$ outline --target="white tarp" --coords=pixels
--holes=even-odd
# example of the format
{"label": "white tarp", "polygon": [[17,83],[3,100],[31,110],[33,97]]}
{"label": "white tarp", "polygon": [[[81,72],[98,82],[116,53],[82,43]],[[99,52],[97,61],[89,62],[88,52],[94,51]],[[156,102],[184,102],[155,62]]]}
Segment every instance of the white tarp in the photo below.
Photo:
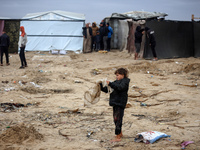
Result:
{"label": "white tarp", "polygon": [[[72,50],[70,51],[82,50],[83,44],[82,28],[84,25],[84,21],[86,20],[77,20],[72,16],[65,16],[63,12],[61,14],[49,12],[45,13],[42,13],[41,16],[37,13],[33,14],[31,20],[31,16],[30,14],[26,15],[20,23],[20,26],[24,26],[25,30],[26,31],[28,40],[25,51],[48,51],[53,49],[62,50]],[[62,20],[59,20],[60,15],[62,18]],[[53,20],[49,20],[49,15],[50,17]],[[69,18],[74,18],[70,20],[69,19]],[[63,19],[63,18],[63,17],[67,19]],[[78,18],[76,19],[80,19],[82,18]]]}

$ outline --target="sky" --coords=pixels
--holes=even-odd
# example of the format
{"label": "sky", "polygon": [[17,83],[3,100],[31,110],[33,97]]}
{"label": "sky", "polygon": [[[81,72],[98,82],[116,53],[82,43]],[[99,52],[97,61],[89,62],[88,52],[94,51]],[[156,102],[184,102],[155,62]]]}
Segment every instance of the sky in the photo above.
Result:
{"label": "sky", "polygon": [[165,20],[191,21],[191,15],[194,14],[194,16],[200,18],[200,0],[0,0],[0,17],[8,17],[12,19],[20,19],[28,13],[44,12],[47,11],[59,10],[72,12],[85,14],[86,22],[95,22],[100,23],[103,18],[111,16],[112,13],[123,13],[131,11],[137,11],[158,12],[167,13],[168,15]]}

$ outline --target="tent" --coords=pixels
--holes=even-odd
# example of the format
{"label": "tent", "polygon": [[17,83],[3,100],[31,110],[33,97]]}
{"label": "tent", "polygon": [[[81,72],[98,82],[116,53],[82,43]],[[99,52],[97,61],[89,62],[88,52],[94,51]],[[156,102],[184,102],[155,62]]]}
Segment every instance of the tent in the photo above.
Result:
{"label": "tent", "polygon": [[82,50],[83,43],[82,28],[84,26],[85,22],[85,15],[81,14],[63,11],[47,11],[49,12],[44,12],[27,14],[27,15],[23,17],[20,23],[20,26],[24,26],[25,27],[25,31],[27,34],[28,42],[26,46],[26,51],[40,51],[61,50],[72,50],[70,51]]}

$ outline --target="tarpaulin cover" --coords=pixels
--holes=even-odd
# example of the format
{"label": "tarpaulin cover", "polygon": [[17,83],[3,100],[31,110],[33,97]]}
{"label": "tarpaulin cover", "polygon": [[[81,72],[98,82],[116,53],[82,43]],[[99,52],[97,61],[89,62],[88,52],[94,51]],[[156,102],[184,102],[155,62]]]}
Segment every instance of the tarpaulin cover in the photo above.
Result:
{"label": "tarpaulin cover", "polygon": [[[155,31],[156,47],[156,51],[158,58],[172,58],[185,57],[189,57],[194,56],[194,49],[193,30],[193,26],[191,22],[175,21],[161,21],[153,20],[151,21],[147,21],[146,26]],[[144,58],[152,58],[152,54],[149,44],[148,46],[148,41],[146,40],[144,56]]]}
{"label": "tarpaulin cover", "polygon": [[111,16],[111,18],[115,18],[126,19],[141,20],[147,19],[161,17],[163,18],[168,15],[166,13],[154,12],[137,11],[130,11],[132,12],[121,13],[123,14],[117,13],[113,13]]}
{"label": "tarpaulin cover", "polygon": [[194,27],[193,25],[194,29],[194,57],[200,57],[200,22],[195,22],[193,23]]}
{"label": "tarpaulin cover", "polygon": [[51,21],[46,21],[38,20],[40,21],[23,20],[25,21],[21,21],[21,26],[25,26],[25,31],[27,34],[28,42],[26,46],[26,50],[29,51],[48,51],[52,49],[65,50],[74,50],[72,51],[78,50],[82,50],[83,41],[82,32],[83,22],[77,21],[79,22],[74,21],[70,22],[71,21],[55,21],[57,20]]}

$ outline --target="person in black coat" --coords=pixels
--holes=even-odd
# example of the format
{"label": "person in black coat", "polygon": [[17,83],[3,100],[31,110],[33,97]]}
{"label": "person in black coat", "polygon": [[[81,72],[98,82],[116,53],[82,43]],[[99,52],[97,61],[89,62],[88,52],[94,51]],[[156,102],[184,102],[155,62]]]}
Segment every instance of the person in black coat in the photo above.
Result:
{"label": "person in black coat", "polygon": [[140,51],[142,39],[142,37],[144,33],[143,31],[145,30],[140,28],[142,27],[138,26],[136,27],[135,38],[135,45],[136,49],[135,56],[135,60],[139,59],[138,58],[138,54]]}
{"label": "person in black coat", "polygon": [[149,40],[149,44],[151,47],[152,52],[154,59],[153,60],[157,61],[158,60],[157,55],[155,50],[156,42],[154,34],[154,31],[149,28],[150,27],[145,27],[145,31],[147,35],[147,37]]}
{"label": "person in black coat", "polygon": [[8,35],[6,34],[5,29],[4,29],[1,36],[0,37],[0,42],[1,56],[1,66],[3,66],[3,55],[5,52],[6,60],[6,64],[9,65],[10,65],[9,61],[8,50],[10,43],[10,39]]}
{"label": "person in black coat", "polygon": [[[107,81],[107,83],[114,91],[111,93],[110,94],[109,105],[113,107],[113,115],[115,126],[115,130],[116,138],[111,142],[121,141],[121,137],[123,136],[122,131],[122,125],[124,113],[124,110],[126,106],[128,98],[128,92],[130,79],[128,77],[128,73],[127,69],[123,68],[120,68],[115,71],[116,79],[114,82],[111,82]],[[101,91],[108,93],[108,89],[107,87],[103,87],[101,83]]]}

